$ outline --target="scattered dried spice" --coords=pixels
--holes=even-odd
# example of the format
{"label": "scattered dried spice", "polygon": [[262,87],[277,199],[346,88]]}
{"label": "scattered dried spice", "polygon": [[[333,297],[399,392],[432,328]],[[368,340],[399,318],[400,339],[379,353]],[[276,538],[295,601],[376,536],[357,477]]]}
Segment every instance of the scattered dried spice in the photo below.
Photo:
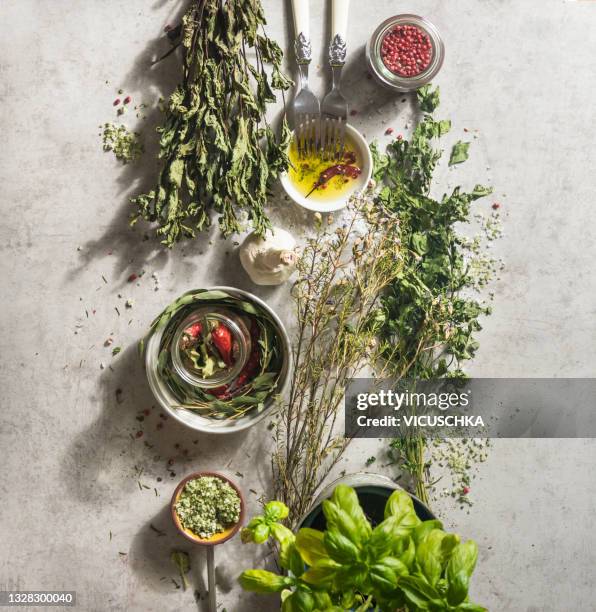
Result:
{"label": "scattered dried spice", "polygon": [[183,527],[188,529],[201,538],[207,539],[231,526],[236,524],[240,518],[241,500],[235,489],[228,483],[216,476],[203,476],[187,482],[175,506],[176,512]]}
{"label": "scattered dried spice", "polygon": [[104,151],[113,151],[117,159],[125,164],[136,161],[144,151],[143,144],[139,141],[140,134],[136,132],[131,132],[123,125],[116,125],[112,123],[105,123],[103,127],[102,141]]}
{"label": "scattered dried spice", "polygon": [[448,486],[440,486],[442,479],[437,482],[432,488],[434,495],[439,498],[452,498],[461,506],[473,506],[473,500],[470,495],[471,489],[471,481],[478,465],[485,462],[488,456],[488,450],[491,446],[490,439],[480,438],[464,439],[449,439],[441,440],[437,439],[433,441],[430,454],[433,464],[448,471],[450,481]]}
{"label": "scattered dried spice", "polygon": [[[170,97],[162,126],[159,157],[164,161],[155,189],[131,200],[138,207],[131,223],[141,218],[158,225],[157,234],[162,243],[170,247],[183,238],[191,238],[211,224],[211,210],[218,212],[221,232],[226,236],[242,229],[237,210],[246,211],[255,230],[262,236],[271,225],[264,211],[269,187],[280,172],[288,168],[286,149],[291,135],[284,118],[279,139],[266,119],[267,105],[276,101],[275,91],[284,92],[293,83],[281,73],[282,49],[264,33],[265,17],[260,0],[241,0],[226,2],[218,0],[193,0],[180,28],[174,28],[167,36],[180,32],[183,52],[183,80]],[[271,65],[271,77],[265,67]]]}

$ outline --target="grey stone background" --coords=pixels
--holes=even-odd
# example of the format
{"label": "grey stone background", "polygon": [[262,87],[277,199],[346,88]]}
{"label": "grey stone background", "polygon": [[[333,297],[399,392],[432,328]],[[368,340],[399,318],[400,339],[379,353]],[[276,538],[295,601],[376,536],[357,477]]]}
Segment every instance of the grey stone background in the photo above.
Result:
{"label": "grey stone background", "polygon": [[[232,243],[207,236],[167,254],[127,228],[128,196],[148,185],[155,172],[153,128],[158,119],[157,98],[170,92],[178,77],[175,59],[149,70],[149,61],[166,46],[161,30],[181,12],[180,2],[170,0],[2,0],[1,15],[0,87],[2,136],[0,164],[1,377],[0,588],[77,590],[80,610],[197,610],[192,591],[175,590],[169,554],[172,548],[191,550],[193,586],[204,592],[204,556],[176,537],[166,510],[174,486],[188,471],[210,467],[238,473],[254,512],[269,483],[268,436],[264,426],[226,439],[197,435],[168,420],[162,429],[134,347],[154,315],[186,288],[228,283],[259,293],[291,324],[287,288],[257,290],[242,273]],[[379,89],[364,76],[363,45],[376,25],[391,14],[410,11],[430,17],[444,34],[448,57],[436,82],[442,86],[442,115],[452,118],[454,127],[447,144],[477,131],[469,163],[451,170],[442,165],[437,177],[438,190],[479,181],[495,185],[495,196],[477,206],[487,214],[493,201],[501,201],[506,233],[496,248],[508,264],[495,288],[494,315],[486,321],[479,354],[469,371],[476,376],[592,376],[596,362],[594,196],[596,181],[594,146],[595,103],[596,3],[588,1],[538,0],[422,0],[406,2],[371,0],[352,3],[345,88],[357,113],[353,121],[369,138],[382,136],[387,126],[401,132],[411,119],[411,103]],[[561,612],[596,609],[594,585],[596,539],[593,532],[596,446],[593,440],[504,440],[496,443],[471,488],[475,504],[468,513],[443,500],[434,507],[450,528],[479,542],[481,553],[473,587],[476,599],[499,612]],[[97,126],[116,117],[111,104],[119,88],[150,106],[145,122],[128,113],[125,123],[142,127],[149,148],[140,165],[123,168],[101,150]],[[248,598],[234,585],[238,571],[259,562],[263,552],[234,540],[217,550],[220,600],[228,611],[275,610],[274,600]],[[265,0],[270,33],[287,44],[290,12],[285,2]],[[340,469],[359,470],[371,454],[381,454],[385,444],[373,440],[354,443]],[[325,3],[312,0],[312,36],[319,64],[323,65]],[[298,231],[313,220],[279,197],[274,201],[275,214]],[[313,72],[316,91],[323,92],[327,72],[318,65]],[[114,358],[103,343],[111,334],[123,353]],[[395,475],[379,458],[374,469]],[[129,274],[147,272],[137,282],[127,283]],[[154,291],[153,272],[160,274],[159,291]],[[149,525],[167,532],[162,538]],[[150,409],[142,423],[135,418]]]}

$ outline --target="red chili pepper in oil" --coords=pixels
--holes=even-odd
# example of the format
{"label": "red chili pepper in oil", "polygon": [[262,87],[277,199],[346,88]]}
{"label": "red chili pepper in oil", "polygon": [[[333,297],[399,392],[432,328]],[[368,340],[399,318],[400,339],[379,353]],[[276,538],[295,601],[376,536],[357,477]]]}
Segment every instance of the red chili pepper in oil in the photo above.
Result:
{"label": "red chili pepper in oil", "polygon": [[[356,178],[361,174],[361,170],[358,166],[352,165],[355,160],[355,156],[352,152],[353,157],[350,157],[345,160],[349,163],[343,164],[337,164],[328,168],[322,172],[309,193],[305,197],[309,197],[314,191],[320,188],[326,188],[328,182],[335,176],[341,175],[351,178]],[[348,152],[346,156],[351,155]]]}
{"label": "red chili pepper in oil", "polygon": [[232,347],[232,336],[231,332],[226,325],[220,322],[214,330],[213,330],[211,335],[213,343],[219,352],[225,364],[229,366],[233,364]]}

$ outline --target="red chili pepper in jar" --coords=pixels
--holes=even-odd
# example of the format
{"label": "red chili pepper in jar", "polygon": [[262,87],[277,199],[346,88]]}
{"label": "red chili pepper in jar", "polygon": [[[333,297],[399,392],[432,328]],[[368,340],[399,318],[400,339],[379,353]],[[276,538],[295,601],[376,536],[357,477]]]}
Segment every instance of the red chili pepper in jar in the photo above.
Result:
{"label": "red chili pepper in jar", "polygon": [[201,323],[197,322],[185,329],[184,333],[188,335],[193,338],[197,338],[201,335],[202,331],[202,327]]}
{"label": "red chili pepper in jar", "polygon": [[216,348],[219,352],[225,364],[229,366],[233,364],[232,347],[232,335],[230,330],[223,323],[219,323],[216,328],[212,331],[211,335],[212,341]]}

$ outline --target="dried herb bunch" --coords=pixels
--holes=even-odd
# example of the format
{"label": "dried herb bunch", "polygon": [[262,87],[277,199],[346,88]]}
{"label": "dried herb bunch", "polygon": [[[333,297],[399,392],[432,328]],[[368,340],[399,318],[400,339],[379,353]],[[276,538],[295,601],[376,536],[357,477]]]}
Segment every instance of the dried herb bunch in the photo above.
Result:
{"label": "dried herb bunch", "polygon": [[[157,234],[169,248],[183,237],[191,238],[211,224],[211,210],[218,211],[221,231],[226,236],[240,230],[239,210],[245,210],[256,231],[262,235],[270,225],[264,210],[269,185],[289,164],[285,153],[291,134],[284,119],[279,139],[265,117],[267,105],[276,101],[275,91],[284,92],[293,84],[281,73],[282,51],[276,42],[267,37],[263,29],[266,21],[260,0],[193,0],[183,20],[181,45],[183,49],[183,81],[171,95],[160,132],[160,158],[164,161],[155,189],[131,200],[138,208],[131,223],[141,218],[158,224]],[[265,70],[265,64],[271,64],[271,77]]]}
{"label": "dried herb bunch", "polygon": [[307,241],[297,265],[299,277],[293,289],[298,324],[297,337],[294,348],[294,365],[288,401],[281,406],[276,431],[276,448],[272,459],[275,484],[275,496],[291,509],[290,521],[295,522],[308,510],[318,487],[341,456],[350,440],[335,431],[336,420],[344,397],[344,383],[367,365],[376,362],[379,323],[376,318],[380,295],[400,274],[399,224],[396,216],[372,205],[369,195],[353,200],[346,224],[333,231],[321,222],[315,236]]}
{"label": "dried herb bunch", "polygon": [[[439,90],[426,86],[418,91],[419,105],[424,114],[409,140],[397,139],[389,145],[383,156],[372,146],[375,163],[375,179],[382,185],[375,202],[396,214],[399,218],[403,245],[403,266],[400,275],[391,283],[382,299],[383,313],[379,315],[381,351],[387,372],[398,379],[424,380],[433,378],[465,376],[460,365],[475,355],[478,345],[474,335],[481,329],[480,318],[491,310],[472,294],[479,284],[469,241],[457,231],[458,225],[471,223],[471,203],[491,193],[492,189],[478,184],[468,194],[457,187],[440,199],[435,199],[429,195],[434,170],[443,153],[434,143],[451,129],[450,120],[436,120],[432,114],[439,105]],[[428,466],[425,457],[425,441],[419,436],[393,441],[393,447],[414,479],[418,496],[426,502]]]}

